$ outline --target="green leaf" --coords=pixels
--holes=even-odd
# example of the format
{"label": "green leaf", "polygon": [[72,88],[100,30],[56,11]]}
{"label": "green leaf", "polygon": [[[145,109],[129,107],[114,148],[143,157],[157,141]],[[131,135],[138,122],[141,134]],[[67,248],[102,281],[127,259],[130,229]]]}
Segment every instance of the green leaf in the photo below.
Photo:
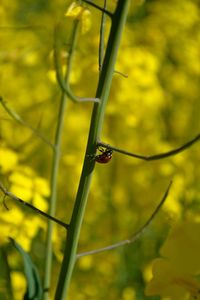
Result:
{"label": "green leaf", "polygon": [[27,288],[26,292],[24,296],[24,300],[41,300],[42,296],[42,288],[39,276],[37,269],[33,263],[30,257],[23,249],[14,239],[10,238],[11,241],[14,247],[18,250],[21,255],[23,259],[24,265],[24,270],[27,282]]}

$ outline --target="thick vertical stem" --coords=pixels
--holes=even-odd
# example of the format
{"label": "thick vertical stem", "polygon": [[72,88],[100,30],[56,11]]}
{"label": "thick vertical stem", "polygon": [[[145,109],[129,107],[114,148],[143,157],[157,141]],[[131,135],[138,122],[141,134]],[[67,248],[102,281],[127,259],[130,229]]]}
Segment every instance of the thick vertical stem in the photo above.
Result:
{"label": "thick vertical stem", "polygon": [[83,218],[87,201],[91,180],[95,162],[90,159],[87,155],[95,153],[96,149],[97,141],[99,138],[101,132],[105,108],[109,93],[118,49],[128,10],[129,0],[119,0],[115,12],[112,17],[112,24],[107,47],[101,73],[100,74],[96,97],[100,99],[100,103],[95,103],[94,105],[90,128],[85,158],[77,194],[70,224],[65,245],[64,256],[57,288],[56,292],[55,299],[60,300],[66,300],[66,298],[76,258],[76,254],[79,236]]}

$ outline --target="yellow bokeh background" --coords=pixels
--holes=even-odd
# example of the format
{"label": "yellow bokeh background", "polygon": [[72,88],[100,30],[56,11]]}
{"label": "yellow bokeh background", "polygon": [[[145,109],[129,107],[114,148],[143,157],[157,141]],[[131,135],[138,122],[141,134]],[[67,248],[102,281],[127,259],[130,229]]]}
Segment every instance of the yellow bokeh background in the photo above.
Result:
{"label": "yellow bokeh background", "polygon": [[[200,10],[198,0],[172,0],[166,1],[152,0],[138,1],[131,1],[127,22],[117,58],[116,70],[128,76],[127,78],[117,73],[114,74],[103,126],[102,141],[128,151],[145,155],[151,155],[167,151],[180,146],[195,137],[200,131],[200,88],[199,84],[200,72]],[[146,300],[145,288],[151,277],[152,261],[159,256],[159,250],[167,236],[168,231],[177,221],[184,220],[200,222],[200,190],[199,186],[200,172],[198,166],[200,159],[198,142],[186,151],[175,156],[158,161],[145,162],[114,152],[111,162],[106,165],[96,164],[93,180],[79,243],[79,253],[108,245],[129,237],[145,223],[161,199],[170,180],[174,182],[166,203],[144,235],[134,244],[111,251],[78,259],[74,272],[69,293],[69,299],[84,300],[118,299],[129,300]],[[30,126],[35,129],[50,142],[54,142],[61,92],[55,78],[55,72],[52,60],[54,27],[59,20],[62,30],[63,48],[68,51],[73,21],[77,16],[76,5],[71,1],[19,1],[11,1],[2,0],[0,11],[0,95],[15,112]],[[8,114],[0,103],[0,179],[9,191],[42,210],[47,212],[50,192],[50,174],[52,166],[52,149],[46,144],[29,128],[20,124]],[[21,299],[25,288],[22,262],[17,254],[8,243],[8,236],[13,237],[23,248],[29,252],[43,280],[44,274],[45,246],[47,222],[44,218],[8,198],[4,198],[1,192],[0,239],[0,299],[11,299],[7,275],[10,271],[15,300]],[[69,100],[67,104],[61,147],[56,216],[66,223],[70,220],[82,167],[92,109],[92,103],[75,104]],[[101,14],[94,9],[85,4],[78,12],[81,25],[70,81],[74,94],[83,97],[94,97],[98,78],[98,63],[99,29]],[[51,292],[52,300],[62,260],[65,231],[56,225],[53,240],[54,253]],[[113,10],[116,1],[108,1],[108,9]],[[110,28],[109,19],[107,18],[105,43]],[[63,62],[69,54],[63,50]],[[147,299],[158,300],[156,295]],[[8,264],[4,263],[6,254]],[[103,5],[102,0],[97,3]]]}

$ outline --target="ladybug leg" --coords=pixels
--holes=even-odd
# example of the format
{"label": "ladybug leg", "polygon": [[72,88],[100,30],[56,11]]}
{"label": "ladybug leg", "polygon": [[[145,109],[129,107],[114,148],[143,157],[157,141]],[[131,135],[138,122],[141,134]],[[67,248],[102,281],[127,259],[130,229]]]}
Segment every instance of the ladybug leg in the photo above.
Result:
{"label": "ladybug leg", "polygon": [[[98,153],[97,155],[95,154],[88,154],[87,156],[91,161],[96,160],[97,157],[99,157]],[[102,155],[106,150],[102,147],[100,146],[97,146],[98,152],[99,150],[102,154],[99,155]]]}
{"label": "ladybug leg", "polygon": [[106,151],[103,147],[99,146],[97,148],[100,152],[104,153]]}

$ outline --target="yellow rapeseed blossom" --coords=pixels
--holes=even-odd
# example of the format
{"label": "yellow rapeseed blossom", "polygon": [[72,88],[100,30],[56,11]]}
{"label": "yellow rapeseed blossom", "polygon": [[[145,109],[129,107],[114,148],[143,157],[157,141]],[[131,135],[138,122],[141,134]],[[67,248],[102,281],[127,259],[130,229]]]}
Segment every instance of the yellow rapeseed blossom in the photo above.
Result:
{"label": "yellow rapeseed blossom", "polygon": [[15,300],[19,300],[22,299],[22,294],[24,294],[26,290],[26,281],[25,277],[21,272],[13,271],[11,273],[11,278],[13,289],[14,294],[15,296]]}
{"label": "yellow rapeseed blossom", "polygon": [[39,228],[43,227],[43,220],[38,216],[37,215],[33,216],[29,215],[28,217],[24,216],[24,219],[22,224],[18,224],[18,226],[16,226],[16,229],[14,233],[13,231],[12,237],[17,240],[18,243],[24,247],[22,248],[26,251],[28,251],[30,250],[33,238],[35,237],[39,229]]}
{"label": "yellow rapeseed blossom", "polygon": [[28,53],[28,54],[24,56],[23,61],[25,65],[32,66],[36,65],[38,62],[38,54],[35,52],[32,52]]}
{"label": "yellow rapeseed blossom", "polygon": [[200,240],[197,238],[200,234],[200,223],[196,223],[188,221],[186,222],[182,222],[174,227],[161,250],[162,257],[155,260],[153,264],[153,277],[146,289],[146,293],[148,296],[153,295],[159,295],[162,297],[166,297],[170,300],[185,300],[200,299],[200,282],[197,277],[200,273],[200,262],[199,258],[200,248]]}
{"label": "yellow rapeseed blossom", "polygon": [[87,32],[90,29],[91,25],[91,15],[90,11],[82,6],[75,2],[73,2],[70,6],[65,14],[66,17],[69,17],[75,20],[80,20],[81,22],[81,29],[83,34]]}
{"label": "yellow rapeseed blossom", "polygon": [[0,223],[3,228],[0,235],[0,245],[4,244],[4,243],[8,242],[8,237],[11,237],[15,239],[22,245],[25,250],[30,250],[31,245],[33,237],[35,236],[39,228],[43,227],[43,220],[38,215],[32,216],[34,215],[29,215],[27,216],[17,207],[11,204],[11,202],[6,205],[10,206],[8,211],[3,210],[1,213]]}
{"label": "yellow rapeseed blossom", "polygon": [[85,256],[81,258],[80,257],[78,264],[81,270],[87,271],[88,270],[92,268],[93,266],[93,257],[91,256]]}
{"label": "yellow rapeseed blossom", "polygon": [[14,169],[18,162],[18,158],[17,154],[13,151],[7,148],[0,148],[0,168],[4,174],[5,173],[11,171]]}
{"label": "yellow rapeseed blossom", "polygon": [[135,292],[133,288],[129,287],[128,287],[123,290],[122,299],[125,300],[135,300],[136,298]]}
{"label": "yellow rapeseed blossom", "polygon": [[[128,107],[128,113],[126,113],[127,122],[125,121],[127,126],[135,127],[139,126],[140,121],[144,119],[144,115],[146,115],[146,110],[150,111],[155,114],[159,108],[163,106],[164,100],[163,92],[159,82],[158,75],[160,63],[157,57],[152,53],[143,47],[131,47],[123,49],[123,55],[120,55],[118,60],[117,69],[122,70],[129,77],[125,80],[120,80],[119,84],[119,88],[116,96],[118,103],[122,107]],[[108,112],[116,113],[116,106],[115,102]],[[130,119],[129,115],[130,116],[135,118]],[[140,105],[143,103],[145,105]],[[120,110],[123,112],[123,109]]]}
{"label": "yellow rapeseed blossom", "polygon": [[34,206],[40,208],[40,210],[45,211],[47,211],[48,207],[47,201],[41,196],[42,195],[38,193],[34,193],[33,198],[33,200],[32,201]]}
{"label": "yellow rapeseed blossom", "polygon": [[[36,174],[29,168],[22,166],[19,168],[9,176],[9,180],[11,184],[11,189],[12,193],[26,201],[31,200],[33,197],[34,201],[36,201],[41,200],[40,196],[43,197],[48,197],[50,193],[50,190],[48,184],[46,180],[40,177],[36,176]],[[44,207],[44,202],[43,205]]]}
{"label": "yellow rapeseed blossom", "polygon": [[44,196],[48,197],[50,193],[50,191],[49,186],[47,182],[44,178],[38,177],[37,176],[34,180],[34,188],[37,192],[38,193]]}
{"label": "yellow rapeseed blossom", "polygon": [[[45,198],[49,196],[50,190],[46,180],[36,175],[33,169],[25,165],[19,165],[18,160],[18,156],[15,152],[4,147],[5,148],[0,148],[0,164],[2,172],[3,173],[9,172],[9,176],[7,176],[7,180],[9,183],[9,191],[13,193],[17,197],[21,198],[22,200],[30,202],[35,206],[46,212],[47,208],[47,202]],[[25,250],[30,250],[31,244],[34,237],[37,233],[38,229],[44,227],[43,224],[44,220],[34,212],[34,215],[30,209],[23,213],[23,206],[15,206],[15,201],[7,197],[3,198],[8,209],[7,211],[5,206],[1,205],[1,212],[0,223],[3,227],[0,236],[0,243],[1,245],[7,242],[9,237],[16,239],[21,244]],[[29,216],[26,216],[27,212]]]}

